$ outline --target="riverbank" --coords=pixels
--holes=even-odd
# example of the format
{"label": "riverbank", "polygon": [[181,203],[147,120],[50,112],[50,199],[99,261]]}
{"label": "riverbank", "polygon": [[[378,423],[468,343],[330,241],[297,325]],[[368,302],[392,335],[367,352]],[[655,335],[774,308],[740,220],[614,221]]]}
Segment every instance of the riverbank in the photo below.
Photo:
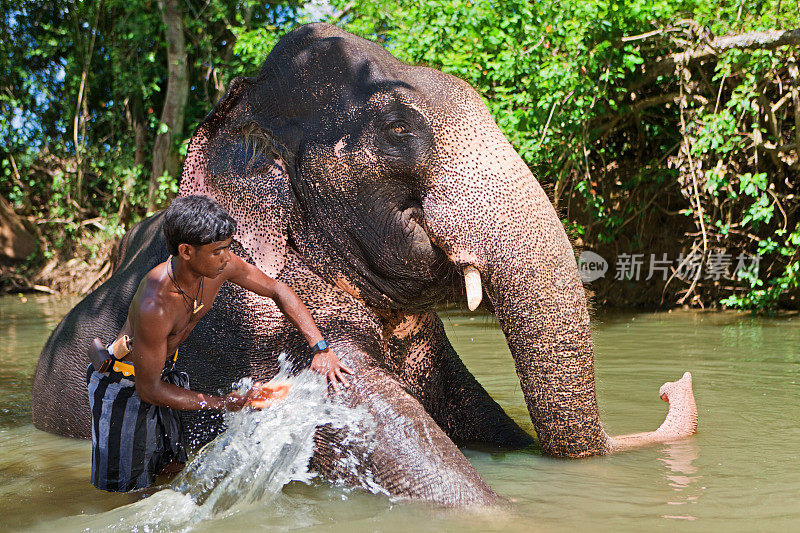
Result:
{"label": "riverbank", "polygon": [[113,263],[119,240],[116,236],[110,236],[104,229],[93,232],[85,232],[78,238],[59,248],[50,243],[44,243],[44,249],[25,262],[0,264],[0,295],[19,293],[40,293],[67,296],[86,295],[109,278],[113,270]]}

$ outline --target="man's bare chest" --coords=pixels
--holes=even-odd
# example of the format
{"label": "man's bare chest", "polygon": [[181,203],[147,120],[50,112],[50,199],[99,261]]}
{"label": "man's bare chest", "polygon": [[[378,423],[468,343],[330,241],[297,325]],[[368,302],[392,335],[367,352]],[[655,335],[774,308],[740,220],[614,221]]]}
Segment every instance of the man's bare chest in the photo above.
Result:
{"label": "man's bare chest", "polygon": [[214,295],[200,299],[195,303],[193,300],[189,305],[184,302],[180,302],[181,306],[176,308],[174,315],[175,316],[174,325],[166,340],[169,348],[176,348],[180,343],[184,341],[199,322],[213,307]]}

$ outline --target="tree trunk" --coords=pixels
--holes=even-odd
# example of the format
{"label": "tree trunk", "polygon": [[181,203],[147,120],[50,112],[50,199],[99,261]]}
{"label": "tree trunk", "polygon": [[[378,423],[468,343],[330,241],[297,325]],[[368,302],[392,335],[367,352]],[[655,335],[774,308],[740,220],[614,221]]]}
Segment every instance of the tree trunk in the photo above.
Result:
{"label": "tree trunk", "polygon": [[25,228],[20,218],[15,212],[10,203],[0,195],[0,261],[5,260],[20,261],[25,259],[39,247],[36,238],[29,232]]}
{"label": "tree trunk", "polygon": [[[134,163],[137,168],[143,168],[145,164],[146,136],[146,119],[144,119],[141,99],[137,97],[132,104],[126,102],[126,119],[130,128],[134,131]],[[130,174],[126,179],[121,201],[118,211],[118,218],[119,224],[126,226],[131,214],[131,207],[129,193],[133,188],[135,184],[136,178],[140,174]]]}
{"label": "tree trunk", "polygon": [[145,119],[137,117],[134,120],[133,124],[135,135],[135,143],[134,164],[143,166],[145,162],[146,136],[146,128]]}
{"label": "tree trunk", "polygon": [[[99,17],[102,1],[97,6],[90,40],[83,63],[81,78],[77,99],[73,124],[73,142],[75,151],[76,169],[76,181],[74,199],[79,204],[83,201],[84,155],[86,144],[86,122],[89,117],[88,106],[88,91],[87,84],[97,33]],[[81,32],[77,18],[75,18],[76,12],[72,11],[76,27],[76,34]]]}
{"label": "tree trunk", "polygon": [[152,211],[156,206],[156,192],[158,188],[158,180],[166,171],[170,176],[177,177],[179,168],[178,155],[174,148],[177,140],[181,138],[183,131],[184,115],[188,94],[188,79],[187,56],[183,32],[182,13],[178,0],[159,0],[163,21],[166,27],[168,70],[168,83],[161,118],[161,125],[153,150],[153,161],[149,191],[148,210]]}

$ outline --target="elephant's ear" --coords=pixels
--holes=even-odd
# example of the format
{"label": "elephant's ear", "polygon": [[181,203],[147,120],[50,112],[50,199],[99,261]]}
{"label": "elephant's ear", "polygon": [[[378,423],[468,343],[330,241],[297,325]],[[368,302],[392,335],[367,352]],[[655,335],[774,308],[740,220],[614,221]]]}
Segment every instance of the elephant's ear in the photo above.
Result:
{"label": "elephant's ear", "polygon": [[237,231],[234,236],[257,266],[268,275],[275,277],[283,267],[286,250],[289,216],[295,204],[289,176],[294,173],[297,152],[301,142],[300,129],[284,118],[271,110],[275,107],[261,102],[254,104],[255,78],[236,78],[231,84],[227,93],[200,125],[191,139],[182,174],[179,195],[202,194],[213,198],[237,220]]}

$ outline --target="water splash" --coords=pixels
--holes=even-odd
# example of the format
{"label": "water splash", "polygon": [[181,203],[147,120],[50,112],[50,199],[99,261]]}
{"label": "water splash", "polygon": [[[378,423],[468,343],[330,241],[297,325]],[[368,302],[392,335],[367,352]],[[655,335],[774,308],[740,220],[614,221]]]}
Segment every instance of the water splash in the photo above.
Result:
{"label": "water splash", "polygon": [[[375,425],[365,408],[349,408],[341,400],[327,397],[325,380],[317,373],[306,370],[292,376],[285,360],[281,357],[281,371],[275,379],[292,383],[288,397],[271,407],[260,411],[247,409],[225,415],[226,431],[202,448],[171,486],[141,501],[106,514],[105,530],[118,531],[134,531],[191,530],[202,521],[224,517],[252,504],[267,505],[279,495],[283,486],[292,481],[308,482],[316,475],[307,468],[314,451],[314,435],[318,426],[325,425],[334,430],[346,430],[342,448],[347,451],[338,458],[340,466],[351,472],[361,485],[376,493],[387,493],[372,478],[371,473],[362,467],[364,455],[371,453],[369,436]],[[240,390],[247,390],[253,382],[247,377],[236,386]],[[348,446],[355,438],[361,445],[350,451]]]}

